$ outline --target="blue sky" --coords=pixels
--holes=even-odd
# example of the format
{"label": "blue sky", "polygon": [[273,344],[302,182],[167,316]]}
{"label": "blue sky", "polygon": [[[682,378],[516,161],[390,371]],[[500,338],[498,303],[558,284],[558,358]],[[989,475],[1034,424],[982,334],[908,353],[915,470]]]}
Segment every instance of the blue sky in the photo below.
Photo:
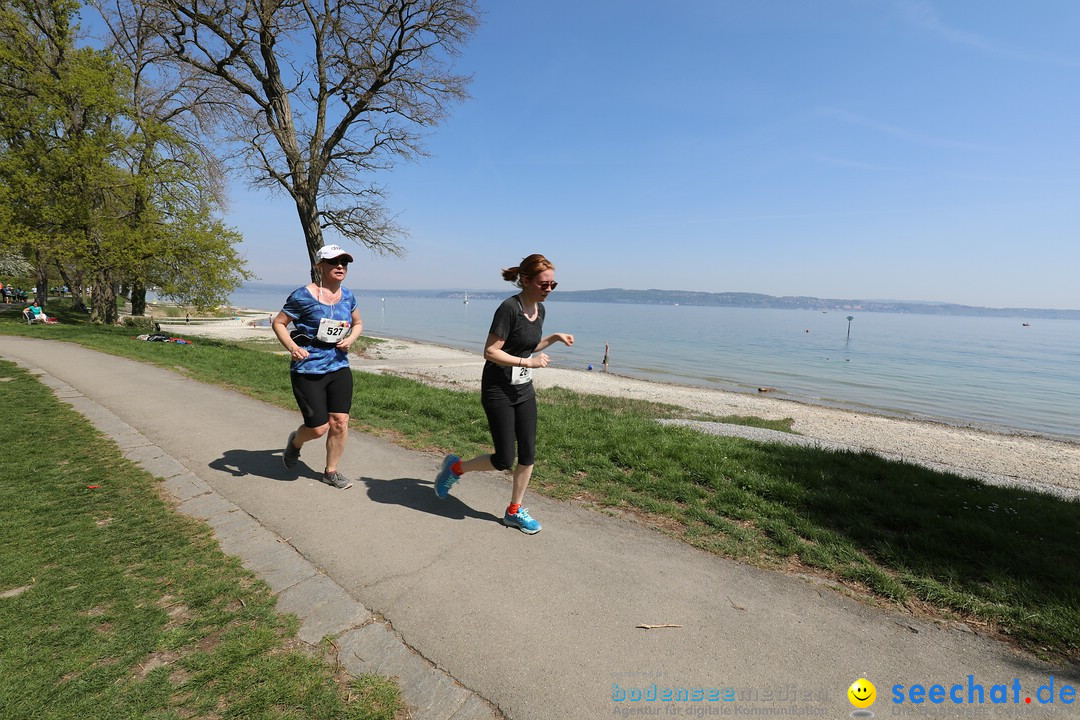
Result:
{"label": "blue sky", "polygon": [[[470,101],[456,107],[425,145],[431,156],[382,174],[390,208],[409,231],[404,258],[378,257],[358,248],[349,285],[377,289],[500,288],[499,270],[536,251],[554,261],[561,287],[573,290],[610,287],[737,291],[843,298],[926,300],[990,306],[1080,308],[1080,92],[1080,4],[1070,0],[953,0],[687,0],[676,4],[649,0],[494,0],[485,3],[485,20],[458,62],[458,69],[474,75]],[[226,220],[245,235],[243,251],[262,282],[303,282],[307,256],[291,200],[250,191],[237,181]]]}

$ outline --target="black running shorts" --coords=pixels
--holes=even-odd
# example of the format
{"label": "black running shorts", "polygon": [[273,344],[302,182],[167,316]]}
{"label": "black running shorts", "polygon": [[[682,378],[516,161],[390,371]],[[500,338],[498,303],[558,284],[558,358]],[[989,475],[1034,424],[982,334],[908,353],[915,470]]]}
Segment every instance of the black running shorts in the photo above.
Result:
{"label": "black running shorts", "polygon": [[298,373],[290,373],[294,396],[304,419],[304,425],[311,428],[319,427],[328,423],[330,413],[348,414],[351,409],[353,390],[353,378],[351,369],[346,367],[330,373],[313,375]]}

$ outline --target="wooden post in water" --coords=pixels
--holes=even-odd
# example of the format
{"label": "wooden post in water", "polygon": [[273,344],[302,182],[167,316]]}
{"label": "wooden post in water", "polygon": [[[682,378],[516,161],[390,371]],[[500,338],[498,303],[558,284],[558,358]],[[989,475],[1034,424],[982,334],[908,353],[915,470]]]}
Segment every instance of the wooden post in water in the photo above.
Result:
{"label": "wooden post in water", "polygon": [[850,340],[850,335],[851,323],[854,319],[853,316],[848,315],[846,319],[847,319],[848,323],[847,334],[847,340]]}

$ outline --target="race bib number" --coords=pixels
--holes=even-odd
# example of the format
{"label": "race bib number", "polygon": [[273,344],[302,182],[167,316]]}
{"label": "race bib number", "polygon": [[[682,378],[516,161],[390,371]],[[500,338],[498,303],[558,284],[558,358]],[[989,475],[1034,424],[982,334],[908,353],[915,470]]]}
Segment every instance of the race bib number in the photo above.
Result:
{"label": "race bib number", "polygon": [[335,344],[341,341],[347,334],[352,324],[348,321],[331,319],[327,318],[320,319],[317,335],[317,339],[322,342]]}
{"label": "race bib number", "polygon": [[523,385],[532,383],[531,368],[525,367],[518,367],[516,366],[511,368],[511,385]]}

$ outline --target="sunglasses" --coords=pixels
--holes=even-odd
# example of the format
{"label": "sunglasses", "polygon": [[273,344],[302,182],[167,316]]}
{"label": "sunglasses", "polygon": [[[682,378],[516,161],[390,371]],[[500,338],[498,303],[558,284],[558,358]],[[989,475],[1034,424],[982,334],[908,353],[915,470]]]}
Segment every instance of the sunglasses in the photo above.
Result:
{"label": "sunglasses", "polygon": [[544,281],[539,283],[539,287],[543,290],[554,290],[557,286],[559,284],[555,281]]}
{"label": "sunglasses", "polygon": [[335,258],[322,261],[326,264],[332,266],[342,266],[347,269],[350,262],[349,260],[342,258]]}

